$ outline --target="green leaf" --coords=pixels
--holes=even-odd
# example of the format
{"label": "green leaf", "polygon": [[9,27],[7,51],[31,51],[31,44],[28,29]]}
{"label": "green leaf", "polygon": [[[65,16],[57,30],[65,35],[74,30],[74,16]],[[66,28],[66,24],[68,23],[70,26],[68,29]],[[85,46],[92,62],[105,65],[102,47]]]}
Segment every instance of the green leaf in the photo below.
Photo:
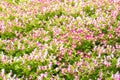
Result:
{"label": "green leaf", "polygon": [[116,20],[111,24],[113,28],[116,28],[118,24],[118,21]]}
{"label": "green leaf", "polygon": [[3,9],[1,8],[3,7],[0,7],[0,11],[1,13]]}
{"label": "green leaf", "polygon": [[15,19],[15,16],[10,15],[9,18],[11,21]]}
{"label": "green leaf", "polygon": [[0,33],[0,38],[3,39],[11,39],[15,37],[16,37],[15,33],[11,32],[6,32],[8,31],[5,32],[1,34]]}
{"label": "green leaf", "polygon": [[69,73],[67,73],[64,75],[62,76],[66,79],[64,80],[74,80],[74,75]]}
{"label": "green leaf", "polygon": [[106,27],[101,29],[102,33],[107,34],[108,32],[108,26],[106,26]]}
{"label": "green leaf", "polygon": [[24,28],[15,26],[13,26],[12,29],[13,32],[17,31],[21,33],[22,33],[24,32]]}
{"label": "green leaf", "polygon": [[117,43],[120,44],[120,38],[119,36],[116,40]]}
{"label": "green leaf", "polygon": [[117,18],[118,21],[120,21],[120,13],[119,13],[116,18]]}
{"label": "green leaf", "polygon": [[110,45],[115,45],[116,42],[115,39],[111,39],[107,41],[107,44]]}
{"label": "green leaf", "polygon": [[82,40],[81,43],[81,45],[77,44],[77,45],[75,49],[77,51],[79,51],[88,52],[92,50],[94,46],[91,41],[86,40]]}
{"label": "green leaf", "polygon": [[85,6],[83,9],[84,12],[85,10],[86,16],[91,16],[95,14],[96,9],[95,6],[92,10],[90,4],[89,6]]}

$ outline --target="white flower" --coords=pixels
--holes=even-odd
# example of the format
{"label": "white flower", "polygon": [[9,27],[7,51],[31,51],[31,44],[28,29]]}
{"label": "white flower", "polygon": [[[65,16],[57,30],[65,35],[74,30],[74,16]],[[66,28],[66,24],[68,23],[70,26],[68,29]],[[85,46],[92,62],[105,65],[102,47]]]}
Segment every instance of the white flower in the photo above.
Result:
{"label": "white flower", "polygon": [[118,58],[116,66],[119,67],[120,65],[120,58]]}

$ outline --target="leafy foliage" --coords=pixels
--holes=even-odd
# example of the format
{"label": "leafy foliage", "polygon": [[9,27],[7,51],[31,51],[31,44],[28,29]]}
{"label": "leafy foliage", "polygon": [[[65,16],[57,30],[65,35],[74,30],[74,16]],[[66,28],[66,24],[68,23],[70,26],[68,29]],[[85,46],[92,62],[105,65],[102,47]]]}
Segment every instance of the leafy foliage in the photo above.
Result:
{"label": "leafy foliage", "polygon": [[3,32],[5,33],[1,33],[0,36],[1,39],[11,39],[15,37],[16,37],[15,33],[11,32]]}
{"label": "leafy foliage", "polygon": [[88,16],[93,16],[91,15],[95,14],[96,9],[95,8],[91,9],[91,6],[85,6],[83,10],[85,11],[87,17]]}
{"label": "leafy foliage", "polygon": [[[14,80],[18,79],[23,80],[27,79],[30,80],[49,80],[53,79],[58,80],[78,80],[76,79],[83,80],[96,80],[101,77],[101,80],[109,80],[116,79],[115,76],[120,74],[116,74],[120,71],[119,59],[120,55],[119,45],[120,46],[119,28],[120,14],[116,9],[119,5],[117,1],[113,3],[105,0],[101,1],[87,0],[69,0],[53,1],[47,0],[47,2],[44,0],[1,0],[0,3],[0,73],[2,73],[2,78],[0,74],[0,80],[3,80],[3,77],[7,79],[14,78]],[[111,19],[114,17],[117,19]],[[100,73],[102,74],[100,77]],[[12,70],[12,75],[11,73]]]}
{"label": "leafy foliage", "polygon": [[119,13],[116,18],[117,18],[118,21],[120,21],[120,13]]}
{"label": "leafy foliage", "polygon": [[94,46],[95,45],[91,43],[93,42],[87,40],[83,40],[81,43],[81,45],[76,44],[78,45],[76,46],[75,50],[79,51],[88,52],[92,50]]}

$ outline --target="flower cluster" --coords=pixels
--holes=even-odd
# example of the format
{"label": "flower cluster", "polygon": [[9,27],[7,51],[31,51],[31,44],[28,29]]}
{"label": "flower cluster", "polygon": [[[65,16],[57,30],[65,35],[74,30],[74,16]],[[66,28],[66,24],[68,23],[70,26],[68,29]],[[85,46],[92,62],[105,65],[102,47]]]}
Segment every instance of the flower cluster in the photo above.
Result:
{"label": "flower cluster", "polygon": [[120,80],[120,0],[1,0],[0,3],[0,80]]}

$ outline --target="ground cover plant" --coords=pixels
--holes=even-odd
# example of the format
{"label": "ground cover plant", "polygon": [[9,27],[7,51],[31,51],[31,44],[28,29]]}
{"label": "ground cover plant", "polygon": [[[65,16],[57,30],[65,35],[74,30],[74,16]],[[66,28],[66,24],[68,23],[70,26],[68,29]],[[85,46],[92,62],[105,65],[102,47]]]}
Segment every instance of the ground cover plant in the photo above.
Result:
{"label": "ground cover plant", "polygon": [[120,80],[120,0],[0,0],[0,80]]}

